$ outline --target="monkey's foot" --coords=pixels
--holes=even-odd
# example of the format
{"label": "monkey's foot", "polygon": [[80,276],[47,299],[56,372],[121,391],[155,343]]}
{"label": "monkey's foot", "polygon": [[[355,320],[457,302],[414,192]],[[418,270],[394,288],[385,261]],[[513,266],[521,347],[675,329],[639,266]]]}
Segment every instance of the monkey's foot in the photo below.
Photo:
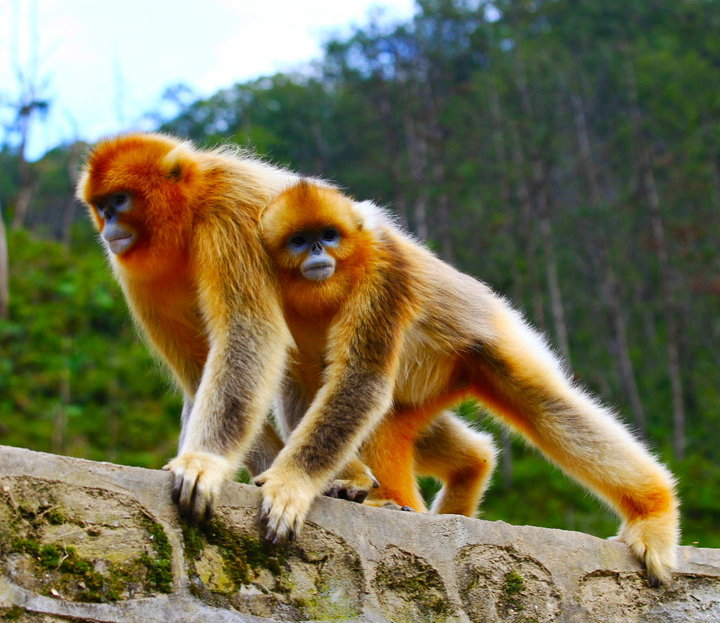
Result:
{"label": "monkey's foot", "polygon": [[304,521],[316,496],[319,492],[317,486],[306,476],[295,472],[291,473],[278,467],[271,467],[253,480],[255,484],[261,487],[263,499],[261,520],[265,528],[265,539],[273,544],[277,544],[287,540],[294,541]]}
{"label": "monkey's foot", "polygon": [[173,472],[174,476],[172,499],[178,505],[181,516],[194,523],[211,517],[214,501],[219,493],[222,484],[234,470],[232,464],[221,456],[209,453],[197,452],[182,454],[169,462],[163,469]]}
{"label": "monkey's foot", "polygon": [[652,516],[627,523],[623,525],[618,535],[610,539],[624,542],[639,559],[644,562],[647,572],[647,580],[650,585],[656,587],[661,585],[670,586],[672,579],[672,571],[676,565],[676,548],[679,536],[677,521],[673,513],[666,516]]}
{"label": "monkey's foot", "polygon": [[400,505],[392,500],[374,499],[365,501],[365,505],[392,510],[408,512],[418,512],[413,508],[406,505]]}
{"label": "monkey's foot", "polygon": [[340,472],[339,477],[331,481],[324,493],[325,496],[353,501],[360,503],[364,502],[371,490],[380,486],[369,467],[359,461],[353,461]]}

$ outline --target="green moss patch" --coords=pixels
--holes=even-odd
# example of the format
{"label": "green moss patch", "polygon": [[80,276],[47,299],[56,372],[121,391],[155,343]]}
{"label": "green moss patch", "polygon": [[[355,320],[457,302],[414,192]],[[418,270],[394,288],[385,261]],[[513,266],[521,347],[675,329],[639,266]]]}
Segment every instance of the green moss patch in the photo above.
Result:
{"label": "green moss patch", "polygon": [[524,604],[522,598],[525,588],[525,583],[522,576],[516,571],[512,570],[505,575],[504,582],[502,589],[502,596],[499,605],[501,610],[506,614],[511,611],[520,611],[524,610]]}
{"label": "green moss patch", "polygon": [[[96,516],[102,513],[102,505],[106,500],[112,509],[121,505],[108,494],[75,487],[72,491],[72,510],[61,506],[65,498],[62,484],[30,479],[9,480],[13,486],[5,486],[0,492],[0,516],[4,519],[0,537],[0,559],[5,571],[13,581],[27,589],[59,599],[87,602],[109,602],[171,592],[173,583],[172,566],[172,548],[163,528],[140,509],[123,501],[121,519],[112,519],[106,524],[99,523]],[[88,552],[102,551],[102,547],[91,546],[102,534],[107,542],[116,543],[115,551],[108,551],[106,555],[82,555]],[[131,548],[123,538],[129,534],[134,538]],[[89,519],[82,514],[94,513]],[[12,566],[8,566],[8,559],[14,560]]]}
{"label": "green moss patch", "polygon": [[202,558],[207,543],[216,546],[222,558],[225,572],[237,589],[248,584],[254,580],[260,571],[267,570],[274,576],[281,576],[285,570],[287,552],[285,548],[272,546],[264,541],[230,529],[220,520],[216,518],[198,527],[185,524],[183,530],[186,557],[195,570],[194,563]]}
{"label": "green moss patch", "polygon": [[438,571],[422,558],[389,545],[384,552],[383,559],[378,566],[373,583],[377,594],[387,615],[392,617],[392,621],[431,622],[446,621],[453,611],[451,607],[444,583]]}
{"label": "green moss patch", "polygon": [[6,610],[2,611],[2,614],[0,614],[0,619],[4,621],[18,621],[25,612],[21,607],[17,606],[13,606]]}
{"label": "green moss patch", "polygon": [[202,600],[217,607],[232,608],[256,616],[286,620],[340,620],[354,618],[361,614],[361,598],[364,588],[363,574],[358,555],[336,536],[313,525],[306,525],[297,543],[272,546],[261,538],[253,513],[233,510],[228,513],[221,513],[208,523],[200,526],[184,525],[183,534],[191,591]]}

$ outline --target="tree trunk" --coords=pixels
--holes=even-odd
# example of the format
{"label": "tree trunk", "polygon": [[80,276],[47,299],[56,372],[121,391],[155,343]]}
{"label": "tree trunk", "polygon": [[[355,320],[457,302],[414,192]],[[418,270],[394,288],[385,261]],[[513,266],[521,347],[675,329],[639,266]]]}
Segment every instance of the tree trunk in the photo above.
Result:
{"label": "tree trunk", "polygon": [[[520,219],[513,218],[515,211],[511,209],[512,203],[512,195],[509,166],[509,157],[503,130],[506,126],[500,99],[495,78],[491,77],[489,81],[489,93],[490,115],[493,129],[492,138],[498,169],[499,194],[503,207],[511,215],[509,228],[515,230],[516,235],[509,238],[517,243],[521,228],[522,214]],[[513,462],[513,455],[510,431],[503,427],[500,431],[502,449],[501,458],[501,479],[502,487],[505,491],[512,486]],[[520,244],[513,244],[513,256],[517,259],[513,263],[514,298],[520,302],[523,298],[523,285],[526,280],[520,269],[519,257],[520,253]],[[522,189],[517,193],[525,199],[521,203],[523,213],[530,211],[529,200],[529,193],[523,179]],[[542,297],[539,296],[540,309],[542,312]],[[534,266],[534,262],[528,261],[528,267]]]}
{"label": "tree trunk", "polygon": [[386,82],[379,74],[377,78],[380,84],[380,95],[377,100],[377,108],[380,119],[384,127],[385,133],[388,138],[388,146],[390,159],[389,164],[389,173],[395,198],[394,205],[395,210],[404,224],[408,226],[407,202],[403,186],[403,176],[401,172],[401,166],[400,147],[398,143],[398,133],[395,129],[393,118],[394,111]]}
{"label": "tree trunk", "polygon": [[[15,206],[15,210],[12,222],[12,229],[20,229],[24,226],[27,216],[34,189],[32,181],[27,179],[26,175],[20,174],[21,185],[18,194]],[[22,170],[23,165],[20,166]]]}
{"label": "tree trunk", "polygon": [[0,319],[5,320],[9,320],[9,265],[7,239],[7,235],[2,212],[2,208],[0,205]]}
{"label": "tree trunk", "polygon": [[60,403],[58,404],[54,420],[51,442],[52,451],[57,454],[64,454],[66,449],[68,417],[67,411],[71,401],[71,384],[70,359],[72,348],[72,339],[67,337],[62,338],[63,362],[63,367],[61,371],[60,384]]}
{"label": "tree trunk", "polygon": [[19,114],[20,144],[18,150],[18,171],[20,186],[16,202],[12,223],[12,229],[19,229],[23,227],[25,222],[34,190],[34,186],[32,172],[29,164],[26,158],[26,150],[29,131],[30,117],[34,109],[32,105],[23,107]]}
{"label": "tree trunk", "polygon": [[[635,371],[629,352],[626,317],[620,297],[619,283],[608,256],[609,242],[603,228],[598,228],[591,242],[601,275],[602,291],[603,299],[611,316],[616,354],[622,384],[631,406],[638,431],[644,438],[647,433],[645,412],[638,390]],[[592,209],[596,214],[601,210],[602,202],[598,172],[592,154],[592,146],[585,111],[585,106],[582,96],[571,91],[570,99],[573,110],[581,165],[586,179]]]}
{"label": "tree trunk", "polygon": [[439,245],[440,255],[445,261],[452,262],[454,258],[451,223],[450,202],[447,192],[447,176],[445,150],[445,136],[439,121],[440,110],[437,98],[430,87],[429,80],[425,80],[420,83],[421,99],[424,103],[425,115],[425,121],[430,148],[427,153],[430,161],[431,181],[436,199],[434,207],[434,224]]}
{"label": "tree trunk", "polygon": [[[531,141],[529,152],[534,200],[536,208],[535,213],[545,256],[545,268],[553,322],[558,348],[568,363],[570,362],[570,353],[567,328],[556,260],[551,220],[551,206],[548,189],[549,185],[549,175],[546,164],[537,146]],[[535,121],[535,115],[523,64],[516,54],[515,58],[516,84],[520,97],[521,108],[529,126],[533,128]]]}
{"label": "tree trunk", "polygon": [[550,297],[551,309],[559,350],[569,365],[570,361],[570,353],[567,329],[561,291],[559,281],[550,216],[546,214],[539,217],[539,226],[545,252],[546,272]]}
{"label": "tree trunk", "polygon": [[410,177],[418,193],[415,198],[413,207],[414,225],[414,232],[420,240],[427,240],[429,235],[427,215],[428,198],[426,172],[427,174],[427,144],[425,138],[412,119],[407,114],[403,120],[408,152],[410,168]]}
{"label": "tree trunk", "polygon": [[[454,259],[449,198],[445,189],[447,184],[445,169],[441,159],[435,161],[432,167],[433,171],[433,182],[434,186],[437,190],[437,200],[435,207],[436,225],[441,257],[446,261],[452,263]],[[435,151],[436,155],[439,151]]]}
{"label": "tree trunk", "polygon": [[530,285],[534,323],[546,331],[547,323],[545,316],[544,298],[538,273],[538,238],[534,231],[534,210],[525,173],[525,156],[516,123],[511,125],[513,144],[513,161],[517,171],[516,192],[521,206],[521,226],[518,233],[525,241],[524,247],[526,251],[527,267]]}
{"label": "tree trunk", "polygon": [[684,458],[686,444],[685,423],[686,416],[684,403],[682,374],[680,362],[679,331],[675,306],[674,282],[659,193],[653,169],[652,155],[643,130],[643,117],[640,107],[635,71],[629,58],[625,63],[630,101],[630,115],[636,142],[642,183],[648,204],[650,221],[660,274],[663,314],[667,336],[666,344],[673,408],[673,449],[676,459]]}

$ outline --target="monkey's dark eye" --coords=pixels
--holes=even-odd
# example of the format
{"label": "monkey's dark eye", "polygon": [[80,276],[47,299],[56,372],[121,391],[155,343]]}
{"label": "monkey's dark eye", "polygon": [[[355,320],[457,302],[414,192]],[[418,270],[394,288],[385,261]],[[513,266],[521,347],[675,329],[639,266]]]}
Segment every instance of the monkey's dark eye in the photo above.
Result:
{"label": "monkey's dark eye", "polygon": [[98,210],[103,218],[106,220],[110,220],[114,218],[117,212],[121,212],[129,210],[131,206],[131,199],[129,194],[125,193],[116,193],[105,198],[98,206]]}
{"label": "monkey's dark eye", "polygon": [[129,196],[123,193],[117,193],[119,194],[112,195],[108,201],[108,205],[115,208],[119,208],[123,206],[128,202]]}
{"label": "monkey's dark eye", "polygon": [[296,248],[300,248],[306,245],[307,241],[306,237],[298,234],[291,237],[289,242],[292,247]]}
{"label": "monkey's dark eye", "polygon": [[336,230],[332,228],[328,228],[323,232],[322,236],[324,241],[330,242],[338,240],[339,234]]}

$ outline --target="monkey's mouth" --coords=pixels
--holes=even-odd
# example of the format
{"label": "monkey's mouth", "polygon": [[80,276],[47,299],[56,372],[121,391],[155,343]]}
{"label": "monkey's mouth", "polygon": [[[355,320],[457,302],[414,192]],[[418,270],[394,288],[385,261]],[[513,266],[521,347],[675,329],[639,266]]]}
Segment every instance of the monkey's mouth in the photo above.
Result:
{"label": "monkey's mouth", "polygon": [[304,277],[314,281],[322,281],[330,277],[334,272],[334,265],[328,262],[324,262],[322,263],[318,263],[306,268],[302,272]]}
{"label": "monkey's mouth", "polygon": [[135,236],[132,234],[128,234],[128,235],[109,238],[106,241],[111,251],[115,254],[120,254],[128,250],[134,243]]}

